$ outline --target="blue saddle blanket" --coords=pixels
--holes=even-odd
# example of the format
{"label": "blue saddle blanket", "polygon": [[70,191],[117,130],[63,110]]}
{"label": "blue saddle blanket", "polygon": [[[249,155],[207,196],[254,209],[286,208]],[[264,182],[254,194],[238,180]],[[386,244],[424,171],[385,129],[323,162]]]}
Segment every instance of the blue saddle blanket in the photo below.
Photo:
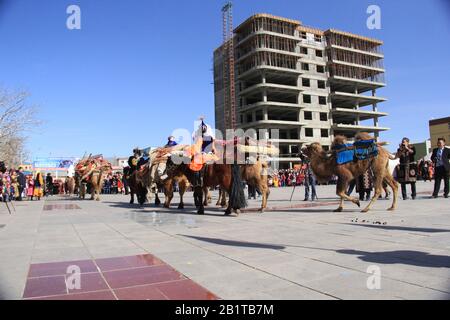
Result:
{"label": "blue saddle blanket", "polygon": [[374,157],[378,156],[378,148],[377,143],[373,140],[360,140],[362,141],[357,141],[352,144],[342,144],[334,146],[333,149],[336,153],[336,158],[337,164],[344,164],[349,162],[361,160],[365,160]]}

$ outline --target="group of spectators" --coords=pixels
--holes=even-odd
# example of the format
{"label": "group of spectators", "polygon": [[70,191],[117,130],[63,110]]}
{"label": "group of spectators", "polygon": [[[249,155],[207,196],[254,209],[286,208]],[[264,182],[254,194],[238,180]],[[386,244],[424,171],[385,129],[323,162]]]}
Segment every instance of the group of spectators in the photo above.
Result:
{"label": "group of spectators", "polygon": [[104,179],[103,184],[102,193],[105,194],[128,194],[129,192],[126,181],[123,174],[121,173],[116,173],[118,174],[109,175]]}
{"label": "group of spectators", "polygon": [[35,199],[40,200],[45,195],[49,195],[53,194],[53,177],[49,174],[44,178],[40,172],[37,172],[35,176],[24,174],[23,168],[19,167],[18,170],[11,168],[7,170],[0,171],[0,201],[4,202],[15,201],[22,201],[25,197],[31,201]]}
{"label": "group of spectators", "polygon": [[[269,177],[268,181],[269,187],[282,187],[299,186],[303,186],[306,184],[306,180],[307,174],[306,175],[307,165],[303,164],[300,168],[292,169],[283,169],[277,170]],[[337,180],[337,176],[333,176],[326,184],[336,184]],[[316,184],[320,184],[317,181]]]}

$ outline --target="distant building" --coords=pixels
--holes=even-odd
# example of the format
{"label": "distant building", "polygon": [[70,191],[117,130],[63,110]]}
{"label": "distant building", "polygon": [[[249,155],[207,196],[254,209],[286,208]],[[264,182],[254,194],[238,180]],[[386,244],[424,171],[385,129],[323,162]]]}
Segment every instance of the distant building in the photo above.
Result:
{"label": "distant building", "polygon": [[415,159],[416,161],[423,158],[432,151],[431,142],[430,140],[425,140],[425,141],[411,144],[415,147],[416,151]]}
{"label": "distant building", "polygon": [[[388,116],[377,107],[387,99],[377,95],[377,89],[385,87],[382,45],[382,41],[346,32],[330,29],[325,31],[305,26],[299,21],[266,14],[257,14],[248,18],[234,30],[233,45],[233,56],[228,51],[228,42],[214,51],[215,126],[222,132],[235,126],[240,129],[255,129],[257,139],[268,139],[279,144],[281,157],[280,168],[292,167],[301,160],[296,156],[303,145],[313,142],[319,142],[326,148],[330,147],[334,135],[345,135],[350,138],[360,131],[370,132],[378,138],[379,132],[390,129],[379,125],[379,118]],[[235,86],[230,86],[228,78],[223,76],[230,73],[228,61],[234,61]],[[279,129],[279,137],[271,137],[270,129]],[[233,101],[237,109],[234,115],[231,105]]]}
{"label": "distant building", "polygon": [[431,146],[434,147],[436,146],[438,138],[442,138],[446,139],[447,144],[450,144],[450,117],[446,117],[446,118],[435,119],[429,121],[429,126],[430,134]]}

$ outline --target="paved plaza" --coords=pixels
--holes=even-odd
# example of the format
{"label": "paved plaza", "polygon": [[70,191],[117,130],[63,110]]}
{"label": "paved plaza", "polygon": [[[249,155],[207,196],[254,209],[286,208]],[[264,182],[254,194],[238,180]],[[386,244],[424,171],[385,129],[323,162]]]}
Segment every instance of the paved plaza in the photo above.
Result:
{"label": "paved plaza", "polygon": [[[293,188],[271,189],[269,210],[261,214],[252,209],[259,207],[259,200],[251,200],[247,211],[238,216],[224,216],[222,208],[210,206],[204,216],[196,215],[191,192],[186,195],[186,210],[176,209],[179,197],[175,197],[171,209],[158,208],[148,204],[143,207],[128,204],[129,197],[120,195],[104,195],[101,202],[80,201],[72,197],[53,196],[41,201],[15,203],[15,211],[10,216],[2,204],[0,215],[0,298],[5,299],[202,299],[450,299],[450,210],[448,198],[430,199],[432,184],[421,182],[417,185],[419,194],[416,200],[398,201],[398,210],[393,213],[386,211],[391,201],[379,200],[369,214],[363,214],[352,204],[347,202],[343,213],[331,212],[338,206],[333,186],[318,186],[318,202],[303,202],[303,187],[297,187],[293,200],[289,201]],[[64,280],[69,265],[78,265],[81,270],[81,288],[73,290],[66,288]],[[367,281],[380,274],[380,289],[372,288],[376,281]],[[217,198],[217,193],[213,193],[213,203]]]}

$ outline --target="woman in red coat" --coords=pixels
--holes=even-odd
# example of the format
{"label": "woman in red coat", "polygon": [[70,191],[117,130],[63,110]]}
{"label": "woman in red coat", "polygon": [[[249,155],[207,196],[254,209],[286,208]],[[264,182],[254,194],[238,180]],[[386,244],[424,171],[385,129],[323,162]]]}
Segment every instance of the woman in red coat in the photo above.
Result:
{"label": "woman in red coat", "polygon": [[31,201],[33,200],[34,192],[34,182],[33,178],[29,176],[28,178],[27,176],[27,190],[26,194],[28,198],[29,197]]}

